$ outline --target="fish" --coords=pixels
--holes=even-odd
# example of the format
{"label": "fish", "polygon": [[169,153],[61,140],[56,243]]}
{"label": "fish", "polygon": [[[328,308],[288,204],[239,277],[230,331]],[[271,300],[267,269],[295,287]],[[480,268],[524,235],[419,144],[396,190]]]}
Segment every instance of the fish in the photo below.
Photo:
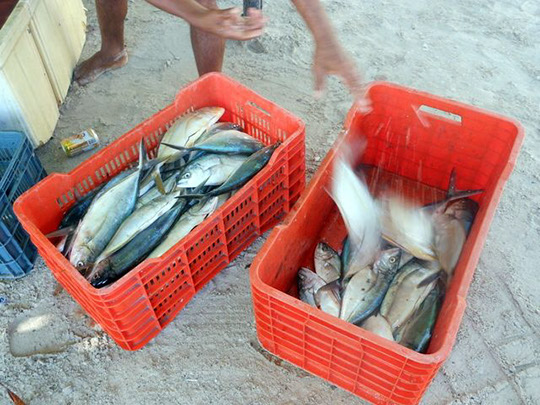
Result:
{"label": "fish", "polygon": [[315,271],[326,283],[330,283],[335,280],[339,279],[341,275],[341,261],[337,252],[324,242],[320,242],[316,247],[314,257]]}
{"label": "fish", "polygon": [[98,193],[82,219],[75,236],[69,262],[81,271],[89,268],[104,249],[123,222],[134,210],[139,190],[139,184],[146,155],[142,140],[139,147],[139,161],[138,170],[128,175],[112,187],[103,192]]}
{"label": "fish", "polygon": [[337,279],[319,288],[315,293],[314,297],[316,306],[323,311],[327,313],[336,317],[339,317],[340,310],[341,304],[341,286],[339,281]]}
{"label": "fish", "polygon": [[[466,232],[458,226],[459,221],[455,221],[451,214],[444,214],[448,206],[458,200],[483,192],[483,190],[456,190],[456,172],[454,168],[450,175],[448,190],[446,196],[443,200],[434,202],[420,207],[406,200],[402,196],[392,195],[386,195],[381,200],[383,213],[382,218],[383,238],[395,245],[400,247],[419,259],[431,261],[439,260],[449,275],[455,266],[466,238]],[[470,214],[464,214],[464,224],[472,222]]]}
{"label": "fish", "polygon": [[222,194],[224,195],[203,200],[193,206],[184,214],[179,219],[170,230],[162,241],[152,251],[147,258],[153,258],[160,257],[185,237],[197,226],[222,205],[227,200],[228,196],[227,194]]}
{"label": "fish", "polygon": [[451,215],[460,221],[464,228],[467,234],[470,232],[474,219],[479,209],[478,203],[473,200],[469,198],[464,198],[456,201],[450,202],[445,210],[445,214]]}
{"label": "fish", "polygon": [[388,195],[381,198],[382,216],[381,214],[382,234],[384,239],[420,259],[433,261],[437,259],[433,248],[434,230],[432,220],[432,216],[427,212],[407,201],[401,196],[392,196]]}
{"label": "fish", "polygon": [[174,160],[177,156],[181,155],[178,151],[167,146],[164,144],[171,144],[184,147],[190,147],[214,124],[219,120],[226,110],[220,107],[205,107],[186,114],[178,119],[169,129],[164,135],[159,146],[156,158],[161,161],[167,161]]}
{"label": "fish", "polygon": [[425,352],[429,344],[432,334],[433,328],[437,319],[441,304],[442,290],[437,283],[429,293],[417,310],[404,325],[396,330],[395,334],[395,338],[397,342],[409,348],[418,352]]}
{"label": "fish", "polygon": [[348,265],[350,261],[350,252],[351,254],[350,248],[351,250],[350,244],[350,240],[348,236],[344,239],[342,246],[342,252],[340,257],[341,259],[341,263],[342,275],[344,271],[344,270]]}
{"label": "fish", "polygon": [[446,273],[447,281],[451,278],[460,256],[467,237],[466,230],[459,220],[451,215],[447,214],[441,214],[434,217],[434,249],[439,262]]}
{"label": "fish", "polygon": [[228,130],[243,131],[243,127],[238,124],[230,122],[218,122],[209,127],[210,128],[197,140],[196,144],[204,142],[204,141],[222,131],[230,131]]}
{"label": "fish", "polygon": [[374,314],[367,318],[361,325],[362,328],[382,337],[383,337],[389,340],[394,341],[394,336],[393,336],[391,327],[387,320],[382,315],[378,314]]}
{"label": "fish", "polygon": [[123,222],[96,261],[98,263],[124,246],[138,234],[151,225],[160,217],[165,214],[177,204],[176,193],[169,194],[160,196],[140,208],[133,211]]}
{"label": "fish", "polygon": [[304,302],[314,307],[318,307],[315,300],[315,295],[318,290],[322,287],[326,285],[323,279],[314,272],[307,268],[303,267],[298,272],[298,284],[299,298]]}
{"label": "fish", "polygon": [[380,305],[398,269],[401,253],[400,248],[392,248],[381,252],[372,267],[366,267],[358,272],[351,278],[344,291],[340,314],[340,318],[344,320],[358,325],[371,315]]}
{"label": "fish", "polygon": [[143,261],[149,252],[153,250],[172,226],[181,213],[185,204],[179,201],[176,205],[145,229],[135,235],[130,241],[107,257],[97,263],[88,279],[91,285],[96,288],[102,288],[116,281],[127,273],[131,269],[139,263]]}
{"label": "fish", "polygon": [[442,267],[446,273],[447,284],[452,276],[458,261],[478,208],[478,204],[470,199],[466,198],[452,202],[446,206],[443,212],[436,212],[433,217],[434,229],[434,250]]}
{"label": "fish", "polygon": [[355,273],[372,264],[379,253],[381,236],[380,215],[379,207],[371,195],[366,184],[355,173],[346,157],[338,155],[335,160],[330,194],[337,206],[345,223],[350,241],[351,247],[350,257],[355,266],[345,266],[343,279],[351,278]]}
{"label": "fish", "polygon": [[270,159],[275,150],[279,147],[280,143],[278,143],[266,147],[256,152],[247,158],[227,179],[222,185],[204,195],[200,194],[181,195],[177,198],[185,198],[189,199],[216,196],[222,194],[231,192],[243,186],[261,170],[263,169]]}
{"label": "fish", "polygon": [[176,146],[171,144],[161,143],[173,149],[186,152],[199,151],[216,154],[245,154],[249,155],[263,148],[265,146],[261,142],[245,133],[235,130],[227,130],[218,132],[204,141],[199,143],[199,142],[189,148]]}
{"label": "fish", "polygon": [[434,287],[440,277],[441,265],[437,262],[429,262],[414,260],[404,266],[393,281],[385,296],[381,305],[380,312],[389,322],[394,332],[407,321],[418,308],[425,298]]}
{"label": "fish", "polygon": [[67,211],[62,219],[58,228],[60,229],[69,227],[75,224],[77,224],[86,213],[92,202],[94,198],[99,192],[103,186],[101,186],[92,190],[85,195],[80,199]]}
{"label": "fish", "polygon": [[184,188],[191,188],[199,186],[203,182],[209,186],[218,186],[223,184],[246,160],[247,156],[231,156],[227,155],[209,154],[201,157],[189,163],[182,172],[181,176],[177,183],[177,187]]}

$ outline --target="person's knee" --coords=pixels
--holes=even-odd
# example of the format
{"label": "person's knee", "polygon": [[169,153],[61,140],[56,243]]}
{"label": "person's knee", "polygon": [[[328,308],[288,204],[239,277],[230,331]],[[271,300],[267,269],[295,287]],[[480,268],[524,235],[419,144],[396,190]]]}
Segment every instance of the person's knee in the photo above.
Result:
{"label": "person's knee", "polygon": [[197,0],[200,4],[206,7],[211,8],[217,8],[217,4],[216,0]]}

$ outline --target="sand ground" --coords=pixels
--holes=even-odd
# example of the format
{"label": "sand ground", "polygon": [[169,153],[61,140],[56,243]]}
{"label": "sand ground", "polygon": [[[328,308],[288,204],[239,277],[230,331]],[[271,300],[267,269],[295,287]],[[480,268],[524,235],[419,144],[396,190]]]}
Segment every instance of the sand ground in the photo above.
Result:
{"label": "sand ground", "polygon": [[[326,6],[344,44],[358,62],[368,80],[383,79],[410,86],[515,117],[524,125],[527,135],[519,160],[506,188],[494,220],[469,293],[468,307],[452,354],[422,399],[425,404],[457,403],[486,404],[540,403],[539,329],[540,197],[540,10],[538,1],[505,1],[465,0],[458,2],[439,0],[407,2],[392,0],[366,1],[326,0]],[[121,350],[97,327],[87,326],[88,317],[77,314],[78,305],[65,293],[53,297],[55,281],[40,258],[33,273],[20,281],[0,284],[0,296],[6,299],[0,308],[0,378],[31,404],[338,404],[363,403],[358,398],[292,366],[273,364],[259,352],[255,333],[247,267],[265,240],[259,239],[198,294],[163,333],[142,350],[132,353]],[[58,141],[85,128],[93,127],[107,144],[168,103],[180,87],[197,77],[186,24],[140,1],[131,1],[125,36],[131,59],[125,68],[107,74],[84,88],[73,85],[67,98],[53,139],[37,151],[48,172],[67,172],[89,156],[69,159],[63,156]],[[257,54],[245,43],[228,43],[224,72],[303,118],[307,124],[307,165],[310,178],[334,140],[352,101],[338,80],[330,80],[327,96],[321,101],[313,100],[310,67],[312,51],[310,37],[298,15],[287,0],[266,1],[265,12],[270,19],[266,33],[260,40],[266,52]],[[9,353],[6,329],[13,318],[39,309],[52,314],[63,329],[68,346],[58,354],[15,358]],[[87,58],[99,47],[99,34],[93,2],[85,0],[88,11],[88,37],[82,57]],[[0,405],[10,403],[0,394]]]}

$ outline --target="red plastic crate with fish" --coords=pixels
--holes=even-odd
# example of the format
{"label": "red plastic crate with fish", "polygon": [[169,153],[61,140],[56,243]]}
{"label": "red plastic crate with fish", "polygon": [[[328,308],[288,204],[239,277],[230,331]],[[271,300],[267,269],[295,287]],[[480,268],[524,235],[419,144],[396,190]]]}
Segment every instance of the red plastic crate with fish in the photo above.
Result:
{"label": "red plastic crate with fish", "polygon": [[[15,204],[15,212],[57,280],[123,349],[135,350],[144,346],[168,324],[200,289],[260,235],[278,223],[289,211],[305,187],[305,130],[303,122],[285,110],[222,74],[213,73],[205,76],[190,84],[180,91],[172,104],[140,124],[67,174],[52,174],[20,197]],[[222,120],[240,124],[248,134],[267,144],[281,143],[266,166],[212,215],[160,258],[146,260],[110,286],[99,289],[93,288],[45,236],[57,228],[64,214],[80,197],[137,161],[139,141],[143,139],[149,154],[153,157],[163,133],[182,114],[206,106],[220,106],[226,110]]]}
{"label": "red plastic crate with fish", "polygon": [[[374,83],[368,90],[373,103],[373,111],[364,115],[355,107],[348,114],[343,134],[328,154],[300,200],[284,222],[275,228],[253,262],[250,272],[257,332],[261,345],[274,354],[357,395],[374,403],[415,404],[419,401],[440,367],[450,354],[466,305],[466,295],[504,185],[512,170],[524,135],[520,125],[510,119],[469,106],[387,83]],[[447,189],[451,171],[455,168],[457,175],[457,187],[461,189],[484,189],[483,193],[471,198],[479,202],[479,210],[463,249],[434,328],[431,341],[425,354],[419,353],[328,314],[299,300],[297,288],[297,271],[302,266],[312,267],[315,247],[322,239],[338,251],[347,232],[340,214],[329,194],[334,159],[341,143],[354,141],[365,136],[368,142],[363,155],[354,163],[363,165],[372,193],[377,186],[394,187],[427,203],[434,201]]]}

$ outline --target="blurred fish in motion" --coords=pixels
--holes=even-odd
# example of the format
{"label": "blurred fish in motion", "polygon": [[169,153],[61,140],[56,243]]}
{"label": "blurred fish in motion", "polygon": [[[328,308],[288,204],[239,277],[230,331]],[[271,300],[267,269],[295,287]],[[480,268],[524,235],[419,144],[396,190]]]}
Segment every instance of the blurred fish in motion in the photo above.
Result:
{"label": "blurred fish in motion", "polygon": [[348,279],[365,267],[371,265],[379,253],[381,236],[380,213],[377,204],[371,195],[367,186],[355,173],[351,166],[350,159],[350,151],[346,151],[342,148],[341,152],[336,156],[334,165],[331,189],[331,195],[339,210],[347,228],[350,247],[351,262],[344,270],[344,278]]}

